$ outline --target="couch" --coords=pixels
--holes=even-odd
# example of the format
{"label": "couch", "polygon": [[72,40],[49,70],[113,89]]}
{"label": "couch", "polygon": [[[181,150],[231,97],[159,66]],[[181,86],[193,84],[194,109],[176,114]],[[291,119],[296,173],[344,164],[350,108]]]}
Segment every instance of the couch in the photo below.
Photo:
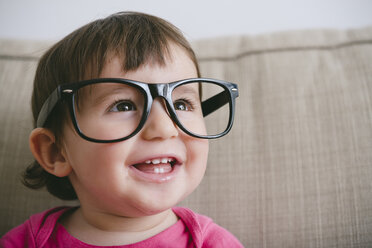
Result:
{"label": "couch", "polygon": [[[308,30],[286,31],[256,35],[241,35],[198,40],[192,42],[201,66],[202,76],[223,79],[239,84],[240,95],[237,100],[235,124],[232,131],[225,138],[210,141],[210,155],[206,175],[199,188],[189,197],[180,204],[212,218],[239,238],[245,247],[372,247],[372,27],[344,30]],[[53,198],[45,190],[33,191],[24,187],[20,182],[22,170],[33,160],[28,147],[28,137],[31,127],[30,97],[34,73],[39,57],[53,42],[0,40],[0,236],[32,214],[57,205],[76,205],[78,202],[66,202]]]}

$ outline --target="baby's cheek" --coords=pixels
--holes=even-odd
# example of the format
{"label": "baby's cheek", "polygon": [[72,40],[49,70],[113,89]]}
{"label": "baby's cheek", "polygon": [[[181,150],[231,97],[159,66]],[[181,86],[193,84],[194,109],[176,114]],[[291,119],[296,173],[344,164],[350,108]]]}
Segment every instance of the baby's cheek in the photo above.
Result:
{"label": "baby's cheek", "polygon": [[190,143],[189,148],[190,146],[189,153],[189,158],[191,163],[190,166],[194,171],[202,177],[204,174],[206,168],[208,156],[209,147],[209,143],[208,140],[204,139],[193,139]]}

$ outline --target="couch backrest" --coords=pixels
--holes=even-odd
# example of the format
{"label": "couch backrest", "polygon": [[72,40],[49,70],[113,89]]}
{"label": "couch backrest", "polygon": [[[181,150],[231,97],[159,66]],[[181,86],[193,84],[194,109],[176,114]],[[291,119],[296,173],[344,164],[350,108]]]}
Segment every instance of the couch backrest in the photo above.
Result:
{"label": "couch backrest", "polygon": [[372,246],[372,28],[346,31],[324,30],[285,32],[255,36],[228,37],[194,42],[194,46],[199,58],[203,76],[219,78],[238,83],[240,95],[237,101],[236,119],[231,133],[220,140],[211,141],[211,152],[206,176],[202,186],[186,202],[198,211],[212,216],[216,221],[230,230],[248,247],[360,247]]}
{"label": "couch backrest", "polygon": [[[210,155],[206,175],[200,187],[188,198],[180,204],[212,217],[215,221],[236,235],[246,247],[368,247],[372,242],[372,28],[345,31],[335,30],[293,31],[255,36],[224,37],[192,42],[200,62],[203,76],[222,79],[238,83],[240,95],[237,101],[237,112],[233,129],[229,135],[219,140],[210,140]],[[74,204],[54,199],[44,191],[35,192],[25,188],[19,181],[21,172],[32,159],[27,142],[31,126],[30,97],[34,72],[38,58],[51,43],[0,41],[0,235],[23,221],[31,214],[56,205]]]}

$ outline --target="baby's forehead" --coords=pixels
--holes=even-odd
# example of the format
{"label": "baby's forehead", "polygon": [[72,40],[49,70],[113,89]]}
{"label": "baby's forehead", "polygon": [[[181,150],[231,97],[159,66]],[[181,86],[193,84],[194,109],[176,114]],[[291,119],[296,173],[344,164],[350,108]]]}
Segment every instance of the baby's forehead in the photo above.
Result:
{"label": "baby's forehead", "polygon": [[129,70],[125,68],[125,62],[126,58],[124,56],[116,55],[112,55],[107,58],[99,74],[99,78],[121,78],[148,83],[167,83],[184,79],[197,77],[198,73],[197,66],[184,49],[176,45],[170,45],[167,53],[163,55],[163,60],[160,61],[152,57],[149,57],[136,67]]}
{"label": "baby's forehead", "polygon": [[138,51],[130,52],[126,50],[129,48],[121,48],[111,49],[105,52],[103,64],[108,65],[112,63],[118,63],[122,65],[123,70],[129,71],[137,69],[139,67],[146,65],[154,66],[159,65],[163,65],[167,62],[171,61],[176,57],[182,57],[193,60],[194,54],[187,49],[181,45],[175,42],[168,40],[164,45],[158,48],[154,49],[155,48],[144,47],[144,51],[140,52]]}

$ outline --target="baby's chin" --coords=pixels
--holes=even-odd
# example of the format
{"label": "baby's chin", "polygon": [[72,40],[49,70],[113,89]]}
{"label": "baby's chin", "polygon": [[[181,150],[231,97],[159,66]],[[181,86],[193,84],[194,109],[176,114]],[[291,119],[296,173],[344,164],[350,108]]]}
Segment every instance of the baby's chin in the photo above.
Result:
{"label": "baby's chin", "polygon": [[163,198],[162,200],[156,199],[156,197],[145,202],[140,203],[136,207],[138,214],[137,218],[138,217],[143,216],[148,216],[160,214],[169,211],[174,207],[175,207],[180,204],[182,204],[182,201],[186,198],[194,191],[196,187],[194,187],[194,188],[184,192],[182,194],[178,194],[170,195],[167,200]]}
{"label": "baby's chin", "polygon": [[140,214],[145,216],[157,214],[168,210],[178,205],[182,205],[182,203],[199,185],[202,180],[203,175],[194,175],[192,179],[190,176],[181,172],[178,178],[172,182],[164,184],[145,184],[137,185],[138,187],[136,193],[136,199],[132,199],[132,206],[136,208]]}

